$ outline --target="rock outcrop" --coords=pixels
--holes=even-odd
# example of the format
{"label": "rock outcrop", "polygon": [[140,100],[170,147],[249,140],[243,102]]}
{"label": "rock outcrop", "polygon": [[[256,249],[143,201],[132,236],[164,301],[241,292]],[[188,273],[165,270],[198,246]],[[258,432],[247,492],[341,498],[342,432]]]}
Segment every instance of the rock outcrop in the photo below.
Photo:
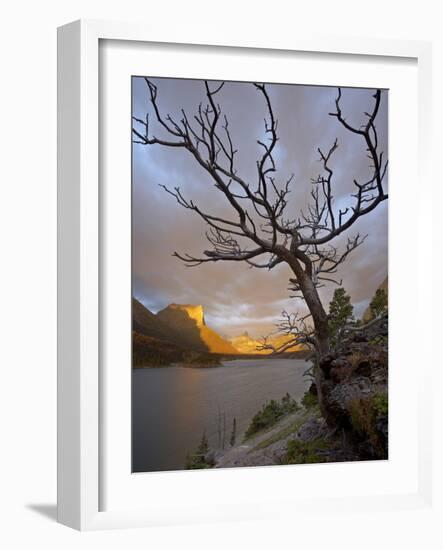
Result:
{"label": "rock outcrop", "polygon": [[372,323],[367,329],[349,333],[340,346],[321,360],[319,365],[323,373],[322,392],[325,417],[328,425],[336,429],[343,429],[355,444],[359,455],[363,458],[387,458],[388,453],[388,315]]}
{"label": "rock outcrop", "polygon": [[159,312],[159,317],[167,318],[167,315],[173,323],[177,318],[174,314],[174,312],[182,312],[190,319],[195,322],[196,326],[200,328],[205,325],[204,314],[202,305],[180,304],[173,304],[168,305],[163,311]]}

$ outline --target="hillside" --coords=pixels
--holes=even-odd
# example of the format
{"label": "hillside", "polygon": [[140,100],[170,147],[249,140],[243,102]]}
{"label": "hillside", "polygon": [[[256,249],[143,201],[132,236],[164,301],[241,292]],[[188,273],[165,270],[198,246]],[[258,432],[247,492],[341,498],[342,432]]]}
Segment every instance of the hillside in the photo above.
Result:
{"label": "hillside", "polygon": [[132,302],[132,328],[133,332],[132,343],[133,366],[138,367],[152,365],[166,365],[183,360],[186,346],[181,337],[164,324],[149,310],[133,297]]}
{"label": "hillside", "polygon": [[185,359],[185,351],[177,345],[133,331],[132,336],[132,361],[135,368],[147,366],[161,366],[184,361]]}
{"label": "hillside", "polygon": [[175,340],[176,334],[171,339],[171,329],[166,325],[153,313],[140,303],[137,299],[133,298],[132,301],[132,327],[133,331],[149,337],[154,338],[168,342]]}

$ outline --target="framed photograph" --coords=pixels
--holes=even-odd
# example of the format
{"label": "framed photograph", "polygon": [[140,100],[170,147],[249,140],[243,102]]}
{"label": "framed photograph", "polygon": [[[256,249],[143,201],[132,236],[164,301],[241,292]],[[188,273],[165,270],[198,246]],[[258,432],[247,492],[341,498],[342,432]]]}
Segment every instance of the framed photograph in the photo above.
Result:
{"label": "framed photograph", "polygon": [[59,203],[58,521],[81,530],[274,517],[325,510],[373,510],[431,506],[430,436],[425,425],[431,406],[423,391],[430,375],[429,350],[404,345],[410,318],[425,318],[432,291],[423,268],[426,251],[419,243],[430,227],[422,207],[427,197],[410,191],[427,180],[430,118],[430,47],[427,43],[299,36],[280,43],[237,39],[206,44],[197,37],[157,35],[153,29],[128,24],[81,21],[59,28],[59,143]]}

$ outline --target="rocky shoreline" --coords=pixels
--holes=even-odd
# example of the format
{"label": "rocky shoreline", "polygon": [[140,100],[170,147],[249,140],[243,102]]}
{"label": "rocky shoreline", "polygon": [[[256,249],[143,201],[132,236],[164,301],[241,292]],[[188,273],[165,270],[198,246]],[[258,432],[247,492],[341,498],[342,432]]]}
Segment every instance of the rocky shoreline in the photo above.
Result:
{"label": "rocky shoreline", "polygon": [[327,463],[362,460],[351,444],[344,435],[329,427],[317,407],[310,410],[303,409],[283,419],[270,429],[255,436],[227,450],[209,453],[207,459],[213,462],[213,467],[220,468],[242,467],[316,463]]}

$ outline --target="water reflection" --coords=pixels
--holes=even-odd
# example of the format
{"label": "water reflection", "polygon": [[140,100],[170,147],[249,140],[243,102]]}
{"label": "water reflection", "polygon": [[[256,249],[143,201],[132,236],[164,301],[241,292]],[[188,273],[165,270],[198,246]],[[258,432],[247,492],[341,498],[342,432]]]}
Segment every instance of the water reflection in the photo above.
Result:
{"label": "water reflection", "polygon": [[260,360],[238,360],[225,363],[222,367],[206,369],[172,367],[153,369],[138,369],[133,371],[133,471],[139,472],[183,469],[187,452],[192,451],[198,444],[203,432],[207,435],[211,447],[218,447],[220,440],[220,415],[225,416],[226,428],[226,442],[228,442],[233,419],[237,420],[237,436],[241,437],[253,416],[266,400],[279,399],[287,392],[298,401],[310,383],[302,376],[306,366],[306,361],[283,359],[274,360],[264,359]]}

